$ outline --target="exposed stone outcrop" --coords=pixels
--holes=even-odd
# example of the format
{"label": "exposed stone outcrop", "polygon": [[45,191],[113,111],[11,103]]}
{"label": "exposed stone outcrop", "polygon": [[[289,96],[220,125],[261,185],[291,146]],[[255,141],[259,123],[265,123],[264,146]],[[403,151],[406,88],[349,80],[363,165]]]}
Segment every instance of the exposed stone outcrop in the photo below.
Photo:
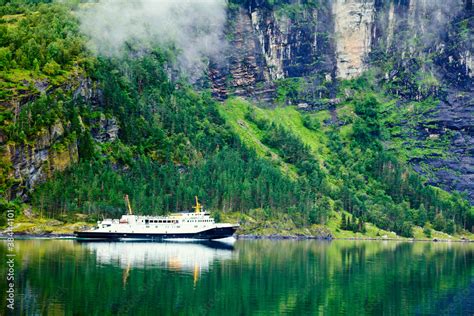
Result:
{"label": "exposed stone outcrop", "polygon": [[85,102],[92,106],[102,105],[103,101],[103,91],[99,86],[98,82],[92,80],[91,78],[86,77],[81,79],[77,82],[72,84],[66,87],[66,91],[72,91],[72,97],[77,100],[77,99],[81,99]]}
{"label": "exposed stone outcrop", "polygon": [[117,139],[118,135],[119,128],[116,119],[112,117],[108,118],[102,113],[99,118],[95,119],[91,122],[91,132],[94,139],[95,140],[100,143],[111,142]]}
{"label": "exposed stone outcrop", "polygon": [[[328,36],[332,33],[331,5],[325,4],[318,8],[310,8],[302,9],[289,17],[289,12],[268,10],[268,8],[257,6],[230,11],[228,21],[227,36],[230,40],[230,49],[227,53],[226,62],[211,66],[210,77],[213,83],[213,89],[214,95],[221,99],[231,95],[247,96],[260,101],[271,103],[275,96],[275,83],[284,78],[305,78],[314,86],[322,85],[325,81],[332,82],[335,76],[334,50]],[[329,96],[331,92],[325,91],[323,96]]]}
{"label": "exposed stone outcrop", "polygon": [[38,183],[45,180],[49,176],[56,171],[62,171],[72,163],[78,161],[78,151],[76,141],[68,143],[66,142],[61,143],[65,132],[64,127],[61,122],[57,122],[49,128],[41,130],[41,134],[37,136],[31,144],[13,144],[15,143],[6,144],[3,148],[3,155],[11,162],[12,166],[11,172],[16,182],[11,189],[11,197],[19,197],[22,199],[27,199],[27,193]]}
{"label": "exposed stone outcrop", "polygon": [[359,75],[367,68],[366,59],[371,49],[372,33],[375,15],[375,0],[335,0],[333,3],[333,10],[335,25],[334,34],[336,50],[337,70],[337,77],[345,79],[349,78],[353,78]]}
{"label": "exposed stone outcrop", "polygon": [[[347,79],[360,75],[367,67],[366,59],[371,50],[375,17],[375,0],[324,0],[315,7],[307,6],[297,1],[289,1],[295,8],[295,12],[291,13],[284,10],[270,10],[264,6],[255,5],[229,12],[227,35],[231,43],[226,66],[219,68],[211,67],[210,76],[213,83],[214,94],[221,99],[230,94],[248,96],[265,101],[271,101],[274,96],[274,82],[286,78],[305,78],[312,96],[323,97],[333,97],[335,78]],[[229,71],[231,76],[223,79]],[[324,86],[329,82],[330,89]]]}
{"label": "exposed stone outcrop", "polygon": [[[9,174],[7,179],[14,179],[6,193],[8,198],[19,198],[23,200],[28,200],[28,194],[34,186],[48,178],[55,172],[64,170],[73,163],[77,162],[79,158],[78,145],[77,140],[73,137],[67,137],[70,122],[57,119],[55,123],[48,127],[43,128],[40,132],[26,142],[16,143],[10,140],[0,132],[0,159],[1,163],[0,172]],[[102,101],[102,92],[90,78],[78,77],[61,86],[64,91],[68,91],[74,99],[81,99],[92,106],[98,106]],[[115,118],[108,118],[102,116],[94,123],[93,136],[100,142],[112,141],[117,138],[118,128]],[[33,100],[39,95],[32,95],[27,98],[12,101],[8,106],[17,117],[24,105]],[[50,87],[47,93],[54,93],[55,89]]]}
{"label": "exposed stone outcrop", "polygon": [[242,96],[255,96],[258,82],[264,85],[266,81],[264,73],[266,68],[262,57],[260,53],[261,49],[257,38],[253,28],[251,16],[243,8],[235,12],[229,12],[230,17],[229,21],[232,21],[229,26],[229,37],[231,37],[231,49],[227,54],[226,63],[210,68],[210,75],[213,82],[213,89],[214,95],[221,99],[225,98],[230,94]]}
{"label": "exposed stone outcrop", "polygon": [[425,174],[432,184],[440,186],[450,191],[455,190],[468,193],[469,200],[474,203],[474,162],[472,158],[474,153],[474,86],[472,62],[474,35],[473,12],[464,10],[463,1],[446,2],[413,0],[411,1],[376,1],[376,17],[371,60],[375,62],[382,57],[389,58],[394,66],[385,74],[386,82],[396,82],[392,91],[407,100],[419,100],[432,96],[440,100],[439,105],[424,117],[412,132],[414,137],[418,139],[449,137],[451,141],[447,150],[449,158],[445,159],[435,156],[412,160],[416,170]]}
{"label": "exposed stone outcrop", "polygon": [[412,161],[417,169],[422,170],[420,166],[425,164],[425,170],[421,171],[431,173],[430,180],[432,184],[440,186],[450,191],[455,190],[462,192],[467,192],[469,200],[474,203],[474,94],[471,88],[471,91],[460,91],[454,90],[449,91],[447,97],[441,101],[435,112],[431,113],[421,125],[430,125],[429,133],[437,136],[447,134],[452,135],[449,147],[450,159],[441,159],[438,157],[426,157],[426,159]]}

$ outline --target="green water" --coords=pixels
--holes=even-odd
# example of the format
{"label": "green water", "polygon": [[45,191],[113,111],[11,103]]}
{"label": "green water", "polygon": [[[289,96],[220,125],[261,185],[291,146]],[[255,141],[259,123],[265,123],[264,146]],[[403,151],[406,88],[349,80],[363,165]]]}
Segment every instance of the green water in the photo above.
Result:
{"label": "green water", "polygon": [[[294,314],[325,315],[338,314],[361,315],[474,315],[474,244],[448,243],[411,243],[368,241],[237,241],[233,243],[146,243],[140,242],[96,243],[81,243],[70,240],[16,240],[16,249],[16,315],[99,315],[120,314],[143,315],[263,315]],[[6,305],[6,265],[4,259],[0,265],[2,308]],[[3,240],[0,244],[0,256],[5,259],[7,248]]]}

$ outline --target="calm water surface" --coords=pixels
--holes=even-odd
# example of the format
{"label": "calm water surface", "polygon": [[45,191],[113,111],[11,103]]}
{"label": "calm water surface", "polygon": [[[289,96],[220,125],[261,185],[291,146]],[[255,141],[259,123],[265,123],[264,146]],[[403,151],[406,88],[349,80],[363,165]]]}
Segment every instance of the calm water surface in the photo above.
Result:
{"label": "calm water surface", "polygon": [[[319,315],[343,314],[356,315],[474,315],[474,244],[448,243],[415,243],[364,241],[249,241],[193,243],[103,242],[81,243],[71,240],[16,240],[16,273],[16,313],[23,315],[104,315],[115,314],[150,315],[265,315],[270,314]],[[5,305],[6,282],[1,281],[2,311]],[[0,279],[5,280],[6,266],[4,259],[0,265]],[[6,245],[3,240],[0,244],[0,256],[5,259]]]}

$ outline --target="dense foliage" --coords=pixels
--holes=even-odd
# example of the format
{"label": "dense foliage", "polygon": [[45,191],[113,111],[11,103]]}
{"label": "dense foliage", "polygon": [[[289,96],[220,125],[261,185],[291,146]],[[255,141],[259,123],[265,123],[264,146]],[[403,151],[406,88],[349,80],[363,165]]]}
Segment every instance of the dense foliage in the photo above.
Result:
{"label": "dense foliage", "polygon": [[0,101],[5,101],[14,97],[20,97],[31,92],[36,92],[60,85],[86,68],[92,67],[92,61],[86,49],[84,38],[78,31],[78,23],[70,13],[69,7],[57,4],[24,4],[14,2],[0,7],[2,12],[0,20]]}

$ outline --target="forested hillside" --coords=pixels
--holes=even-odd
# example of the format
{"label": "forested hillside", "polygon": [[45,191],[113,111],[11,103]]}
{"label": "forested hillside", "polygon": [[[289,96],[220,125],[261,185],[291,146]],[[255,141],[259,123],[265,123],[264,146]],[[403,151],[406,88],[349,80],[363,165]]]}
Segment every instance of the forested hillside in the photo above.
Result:
{"label": "forested hillside", "polygon": [[[357,75],[320,82],[324,76],[313,72],[311,84],[307,76],[276,78],[272,81],[255,83],[256,90],[268,91],[263,98],[233,85],[237,71],[233,67],[228,73],[226,93],[216,94],[216,89],[225,90],[215,73],[226,71],[226,66],[216,70],[211,65],[196,82],[175,68],[182,52],[174,46],[151,42],[145,47],[132,42],[119,54],[108,56],[95,53],[88,48],[88,35],[81,32],[80,17],[84,8],[95,4],[75,2],[45,3],[38,1],[2,1],[0,8],[0,190],[2,209],[15,208],[19,214],[30,207],[35,215],[69,222],[77,220],[78,212],[93,221],[102,216],[120,216],[124,211],[123,194],[129,194],[135,212],[141,214],[159,214],[190,209],[196,194],[218,218],[230,216],[258,229],[266,222],[289,221],[296,230],[323,225],[342,231],[365,232],[367,225],[408,237],[413,237],[415,227],[422,227],[429,238],[433,229],[451,234],[471,231],[474,224],[474,211],[466,192],[437,188],[427,172],[417,172],[410,162],[417,158],[449,156],[449,134],[413,140],[417,123],[439,104],[441,97],[432,91],[434,78],[427,78],[419,89],[397,76],[382,78],[376,67],[388,67],[396,62],[387,57]],[[293,7],[292,2],[282,1],[261,4],[232,1],[227,10],[228,18],[255,4],[261,10],[271,10],[275,6],[295,20],[305,10],[322,7],[317,0]],[[414,97],[404,98],[410,86],[416,90]],[[465,23],[472,24],[472,15]],[[236,40],[227,33],[227,40]]]}

